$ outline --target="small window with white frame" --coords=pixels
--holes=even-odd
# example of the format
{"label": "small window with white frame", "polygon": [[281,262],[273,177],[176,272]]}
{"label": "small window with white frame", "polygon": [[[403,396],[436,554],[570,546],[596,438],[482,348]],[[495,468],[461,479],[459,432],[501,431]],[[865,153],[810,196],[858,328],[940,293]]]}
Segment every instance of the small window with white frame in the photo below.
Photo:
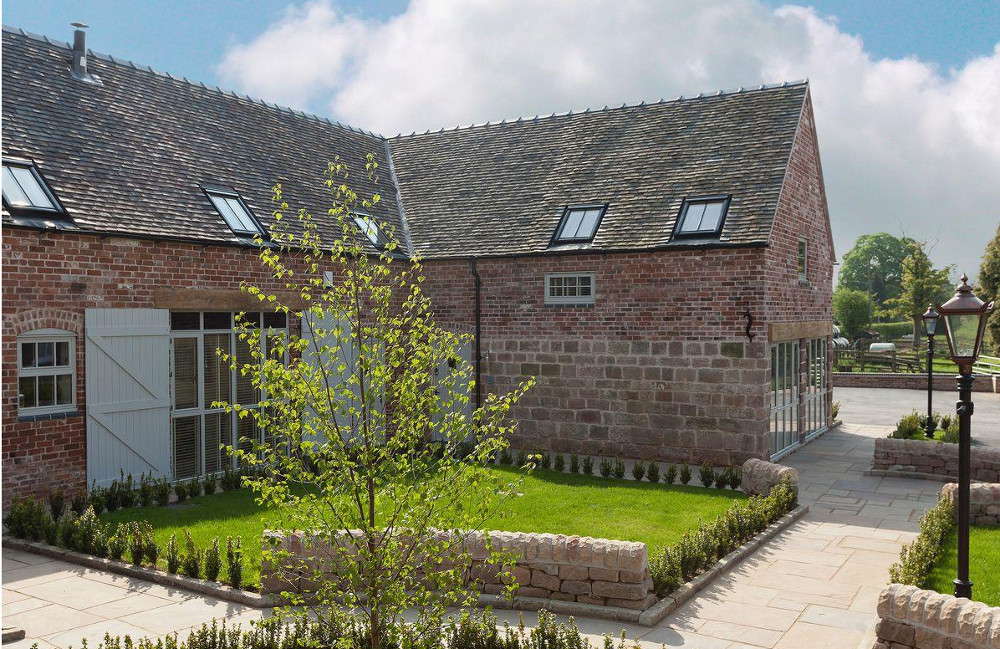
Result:
{"label": "small window with white frame", "polygon": [[365,213],[358,212],[353,215],[354,222],[358,228],[368,239],[376,249],[382,250],[387,246],[389,242],[388,238],[372,215]]}
{"label": "small window with white frame", "polygon": [[76,336],[71,332],[58,329],[39,329],[18,336],[18,391],[19,415],[24,416],[72,412],[76,410],[75,380],[75,348]]}
{"label": "small window with white frame", "polygon": [[56,213],[64,211],[34,163],[27,160],[18,160],[4,158],[2,165],[2,198],[8,209]]}
{"label": "small window with white frame", "polygon": [[596,295],[594,273],[553,273],[545,275],[545,304],[594,304]]}
{"label": "small window with white frame", "polygon": [[798,279],[801,281],[807,281],[808,275],[808,244],[806,239],[802,238],[798,240],[797,257],[797,269]]}
{"label": "small window with white frame", "polygon": [[236,235],[244,237],[253,237],[264,234],[264,230],[254,217],[247,206],[238,193],[231,189],[215,187],[203,187],[204,191],[226,223]]}

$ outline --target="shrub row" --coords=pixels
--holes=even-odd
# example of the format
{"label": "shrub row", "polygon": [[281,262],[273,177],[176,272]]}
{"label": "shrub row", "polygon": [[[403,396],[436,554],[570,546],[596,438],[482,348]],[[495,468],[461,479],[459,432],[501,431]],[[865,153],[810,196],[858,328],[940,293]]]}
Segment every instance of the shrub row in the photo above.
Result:
{"label": "shrub row", "polygon": [[[3,521],[9,533],[14,537],[32,541],[42,541],[49,544],[119,562],[126,559],[135,566],[149,565],[156,568],[162,550],[156,543],[152,526],[147,521],[120,523],[115,527],[100,521],[93,507],[89,507],[78,517],[73,510],[66,511],[56,520],[42,501],[31,497],[14,499]],[[207,550],[197,549],[189,532],[185,531],[186,539],[186,552],[181,556],[175,534],[166,547],[165,559],[168,572],[175,575],[181,567],[184,575],[191,577],[203,577],[211,581],[218,581],[222,563],[218,536]],[[243,571],[243,554],[240,537],[228,537],[226,556],[227,576],[224,582],[236,588],[241,588]]]}
{"label": "shrub row", "polygon": [[753,496],[745,502],[736,502],[720,517],[708,522],[702,522],[695,531],[685,533],[677,543],[652,553],[650,559],[650,568],[655,591],[660,596],[666,596],[686,581],[691,579],[729,553],[741,546],[796,506],[796,495],[789,482],[785,481],[775,487],[768,496]]}
{"label": "shrub row", "polygon": [[[504,465],[525,466],[530,463],[543,469],[551,469],[561,472],[568,468],[569,472],[593,475],[594,467],[594,457],[570,454],[568,466],[564,454],[551,455],[543,452],[531,454],[519,450],[516,461],[509,450],[504,450],[497,458],[497,464]],[[686,463],[679,466],[670,464],[662,472],[659,464],[655,462],[646,463],[638,460],[633,465],[631,471],[632,477],[637,481],[646,480],[653,483],[661,482],[672,485],[679,480],[681,484],[686,485],[692,480],[692,468]],[[718,471],[710,464],[703,464],[698,471],[702,486],[709,487],[737,489],[741,483],[742,472],[739,467],[731,466]],[[598,466],[600,476],[607,478],[624,479],[626,475],[626,465],[622,459],[602,457]]]}
{"label": "shrub row", "polygon": [[942,495],[937,505],[927,511],[919,520],[920,533],[913,542],[902,547],[899,561],[890,566],[890,583],[899,583],[922,588],[926,585],[926,581],[940,556],[945,542],[955,525],[956,504],[948,495]]}
{"label": "shrub row", "polygon": [[919,413],[914,411],[902,417],[895,428],[887,437],[895,439],[905,439],[921,441],[934,441],[948,443],[958,443],[959,437],[959,423],[958,418],[951,415],[934,412],[930,418],[931,429],[934,433],[933,440],[925,436],[928,423],[928,416],[924,413]]}
{"label": "shrub row", "polygon": [[873,323],[869,325],[869,330],[879,333],[882,340],[887,341],[893,341],[905,338],[911,338],[913,333],[914,326],[912,322],[905,321],[902,322]]}

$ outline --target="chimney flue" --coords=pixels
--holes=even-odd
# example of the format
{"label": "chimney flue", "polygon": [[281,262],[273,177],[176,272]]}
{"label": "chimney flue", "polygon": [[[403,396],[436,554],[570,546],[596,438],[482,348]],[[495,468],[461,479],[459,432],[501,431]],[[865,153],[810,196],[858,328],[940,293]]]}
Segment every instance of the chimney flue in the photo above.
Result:
{"label": "chimney flue", "polygon": [[70,24],[75,27],[72,54],[72,73],[74,77],[81,80],[90,81],[94,80],[88,72],[87,63],[86,34],[84,30],[89,26],[78,22]]}

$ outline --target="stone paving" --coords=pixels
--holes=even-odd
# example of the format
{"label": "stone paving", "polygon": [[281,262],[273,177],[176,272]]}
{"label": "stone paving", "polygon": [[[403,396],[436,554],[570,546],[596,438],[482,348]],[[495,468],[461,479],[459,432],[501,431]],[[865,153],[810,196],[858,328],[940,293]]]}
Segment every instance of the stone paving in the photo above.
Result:
{"label": "stone paving", "polygon": [[[650,649],[661,646],[712,649],[774,648],[853,649],[872,646],[867,636],[874,624],[877,594],[887,581],[889,565],[897,559],[900,545],[913,539],[919,515],[936,501],[941,483],[895,478],[868,477],[863,474],[870,468],[875,437],[886,435],[888,427],[846,425],[830,432],[782,461],[800,471],[800,501],[810,506],[810,513],[653,629],[599,620],[583,619],[576,621],[583,632],[597,636],[622,632]],[[267,612],[21,552],[3,550],[3,626],[20,626],[28,632],[25,641],[4,645],[5,649],[24,649],[37,642],[40,648],[79,646],[84,637],[93,648],[105,633],[155,637],[186,630],[217,617],[242,622],[262,617]],[[499,611],[498,618],[516,623],[518,613]],[[536,616],[524,613],[525,622],[532,625]]]}

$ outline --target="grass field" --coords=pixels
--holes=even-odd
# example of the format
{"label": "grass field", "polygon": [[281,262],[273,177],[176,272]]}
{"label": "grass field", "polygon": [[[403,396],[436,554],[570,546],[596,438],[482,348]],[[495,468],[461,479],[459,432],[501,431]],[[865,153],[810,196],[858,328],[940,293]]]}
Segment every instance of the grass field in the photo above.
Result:
{"label": "grass field", "polygon": [[[538,469],[524,479],[519,496],[506,503],[488,527],[506,531],[544,532],[644,542],[652,548],[672,544],[686,531],[697,526],[700,521],[717,517],[735,501],[747,498],[742,492],[686,486],[643,483],[564,473]],[[199,548],[207,547],[216,535],[224,542],[226,536],[241,536],[247,557],[246,578],[248,584],[259,584],[262,530],[280,521],[280,512],[259,508],[248,489],[195,498],[180,505],[122,510],[101,515],[103,521],[113,523],[135,520],[148,520],[155,530],[158,544],[164,548],[172,533],[176,533],[183,546],[183,530],[189,530]],[[492,468],[492,470],[515,474],[512,468]]]}
{"label": "grass field", "polygon": [[[994,606],[1000,606],[1000,545],[1000,527],[972,527],[970,538],[970,578],[973,583],[973,599]],[[941,556],[928,580],[927,587],[940,593],[952,594],[954,590],[953,580],[956,575],[957,553],[957,531],[953,531],[946,542]]]}

